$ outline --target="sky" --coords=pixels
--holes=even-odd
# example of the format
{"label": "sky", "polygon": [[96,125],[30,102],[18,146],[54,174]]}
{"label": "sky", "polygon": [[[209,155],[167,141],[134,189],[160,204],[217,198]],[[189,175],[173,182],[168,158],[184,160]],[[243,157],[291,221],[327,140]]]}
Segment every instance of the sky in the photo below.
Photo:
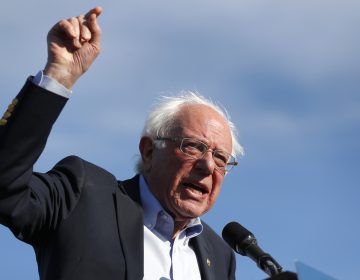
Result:
{"label": "sky", "polygon": [[[44,67],[47,58],[46,33],[58,20],[84,13],[98,4],[105,9],[99,20],[103,33],[102,52],[92,67],[77,83],[71,98],[53,129],[45,150],[35,166],[35,170],[45,172],[66,155],[75,154],[108,169],[120,179],[132,178],[138,153],[138,141],[146,115],[159,96],[175,94],[182,90],[195,90],[226,108],[238,129],[239,139],[245,150],[245,155],[239,159],[239,166],[227,175],[218,202],[203,218],[220,236],[223,227],[230,221],[237,221],[254,233],[263,250],[270,253],[286,270],[295,271],[294,261],[299,260],[338,279],[354,280],[359,278],[360,225],[358,217],[360,210],[360,92],[360,33],[360,1],[314,0],[310,1],[252,0],[194,1],[146,0],[118,1],[103,0],[71,1],[27,1],[13,0],[2,3],[0,58],[1,63],[0,72],[1,79],[0,110],[4,111],[25,82],[26,78]],[[7,228],[0,225],[0,279],[38,279],[36,260],[31,247],[18,241]],[[237,279],[263,280],[267,276],[248,258],[237,255]]]}

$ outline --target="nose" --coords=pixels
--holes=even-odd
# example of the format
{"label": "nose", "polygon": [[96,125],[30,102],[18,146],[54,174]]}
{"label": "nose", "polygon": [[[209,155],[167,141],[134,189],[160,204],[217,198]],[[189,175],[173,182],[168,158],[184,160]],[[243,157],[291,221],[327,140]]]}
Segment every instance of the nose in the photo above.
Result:
{"label": "nose", "polygon": [[201,158],[196,161],[196,168],[201,171],[205,174],[208,175],[213,174],[213,173],[215,169],[215,164],[211,150],[208,150]]}

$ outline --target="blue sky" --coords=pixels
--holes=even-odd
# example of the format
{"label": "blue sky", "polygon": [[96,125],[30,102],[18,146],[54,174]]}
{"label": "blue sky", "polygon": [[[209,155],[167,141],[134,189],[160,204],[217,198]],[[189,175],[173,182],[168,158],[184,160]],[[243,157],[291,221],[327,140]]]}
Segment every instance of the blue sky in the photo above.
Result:
{"label": "blue sky", "polygon": [[[37,171],[45,171],[66,155],[76,154],[108,169],[120,179],[131,178],[137,154],[137,144],[146,114],[158,96],[172,94],[184,89],[196,90],[226,107],[239,131],[239,138],[246,151],[237,169],[226,177],[220,197],[211,212],[203,217],[219,234],[226,223],[236,220],[255,233],[260,245],[288,270],[295,271],[294,260],[300,260],[339,279],[358,280],[360,260],[360,226],[358,220],[360,209],[360,93],[360,69],[359,2],[323,0],[303,1],[248,0],[244,1],[167,0],[97,1],[27,1],[13,0],[2,4],[0,58],[1,87],[0,108],[2,112],[28,77],[44,67],[46,60],[46,33],[57,20],[82,13],[96,5],[103,6],[104,12],[100,19],[103,32],[103,50],[95,64],[74,88],[74,94],[54,128],[44,152],[36,166]],[[0,279],[38,279],[35,260],[32,248],[16,240],[6,228],[0,225]],[[237,279],[262,279],[266,277],[250,259],[237,256]]]}

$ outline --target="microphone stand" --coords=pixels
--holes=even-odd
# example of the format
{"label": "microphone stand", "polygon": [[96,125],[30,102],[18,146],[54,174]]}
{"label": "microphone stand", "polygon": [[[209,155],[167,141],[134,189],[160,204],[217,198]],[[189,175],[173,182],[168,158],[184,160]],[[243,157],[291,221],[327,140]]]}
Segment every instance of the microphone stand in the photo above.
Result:
{"label": "microphone stand", "polygon": [[270,277],[271,278],[267,278],[264,280],[298,280],[296,273],[287,271],[285,271]]}
{"label": "microphone stand", "polygon": [[250,257],[257,265],[263,271],[270,276],[273,276],[278,274],[282,272],[282,268],[280,264],[276,262],[274,258],[269,254],[262,251],[260,247],[257,246],[257,241],[253,235],[249,235],[241,244],[241,249],[240,246],[236,245],[236,251],[240,253],[242,255]]}
{"label": "microphone stand", "polygon": [[269,254],[264,252],[257,246],[252,246],[257,244],[256,238],[250,236],[244,240],[242,245],[245,245],[243,249],[239,248],[239,246],[236,246],[236,251],[243,255],[246,255],[256,262],[257,266],[267,274],[271,277],[264,280],[298,280],[296,273],[291,272],[287,271],[283,272],[280,264]]}

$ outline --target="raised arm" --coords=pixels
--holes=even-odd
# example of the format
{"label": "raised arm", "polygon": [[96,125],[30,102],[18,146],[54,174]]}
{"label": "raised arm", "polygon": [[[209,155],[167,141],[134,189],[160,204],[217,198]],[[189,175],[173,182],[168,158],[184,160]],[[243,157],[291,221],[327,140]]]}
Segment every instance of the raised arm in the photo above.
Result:
{"label": "raised arm", "polygon": [[82,74],[86,72],[100,52],[101,46],[101,30],[96,19],[102,12],[102,7],[95,7],[86,14],[60,21],[52,27],[48,34],[48,60],[44,70],[44,74],[51,77],[56,80],[70,90],[76,81]]}
{"label": "raised arm", "polygon": [[[54,175],[33,173],[32,167],[42,152],[53,125],[64,107],[68,99],[48,91],[47,89],[34,84],[30,78],[4,114],[0,123],[0,223],[10,228],[18,238],[31,243],[38,237],[40,232],[52,229],[73,208],[80,185],[65,178],[70,174],[65,175],[58,172]],[[56,80],[63,85],[70,89],[76,81],[90,66],[99,53],[101,32],[97,19],[101,12],[101,7],[96,7],[88,12],[85,16],[79,16],[58,22],[50,31],[48,35],[48,61],[44,70],[44,74]]]}

